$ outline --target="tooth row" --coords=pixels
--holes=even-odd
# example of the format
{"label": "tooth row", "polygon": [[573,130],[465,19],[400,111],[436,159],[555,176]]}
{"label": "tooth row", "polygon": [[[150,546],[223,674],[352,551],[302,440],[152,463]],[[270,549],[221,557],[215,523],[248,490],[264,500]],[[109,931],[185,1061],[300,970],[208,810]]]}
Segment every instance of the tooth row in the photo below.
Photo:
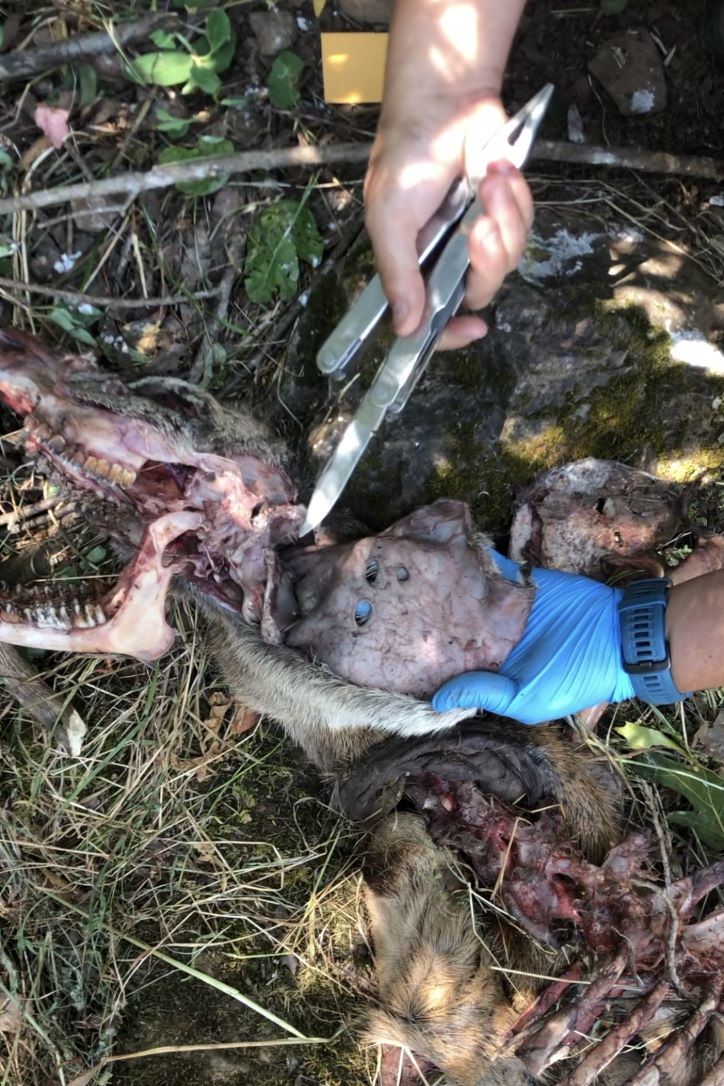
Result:
{"label": "tooth row", "polygon": [[67,629],[72,628],[91,628],[102,624],[108,620],[100,604],[95,603],[82,606],[76,599],[70,606],[49,604],[43,606],[19,607],[9,602],[0,603],[0,614],[15,617],[21,617],[29,623],[42,628]]}
{"label": "tooth row", "polygon": [[105,479],[124,487],[130,487],[136,480],[136,473],[116,463],[92,456],[80,457],[76,460],[72,456],[65,439],[61,434],[53,432],[47,424],[39,420],[34,415],[28,415],[25,420],[25,427],[26,431],[45,444],[57,457],[61,461],[73,467],[79,467],[85,470],[97,478]]}
{"label": "tooth row", "polygon": [[119,485],[127,487],[132,485],[136,479],[136,473],[121,466],[115,463],[110,462],[104,459],[90,456],[85,458],[83,466],[86,470],[92,474],[109,480]]}

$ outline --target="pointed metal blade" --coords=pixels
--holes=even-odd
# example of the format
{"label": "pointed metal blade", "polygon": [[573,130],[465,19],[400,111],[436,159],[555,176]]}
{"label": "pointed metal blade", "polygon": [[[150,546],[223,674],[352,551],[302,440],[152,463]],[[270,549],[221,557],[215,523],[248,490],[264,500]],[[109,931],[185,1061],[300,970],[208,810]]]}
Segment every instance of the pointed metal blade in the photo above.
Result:
{"label": "pointed metal blade", "polygon": [[372,438],[384,419],[387,407],[371,403],[367,395],[360,405],[355,416],[347,426],[338,445],[319,476],[309,503],[305,520],[299,532],[300,538],[319,526],[337,502]]}
{"label": "pointed metal blade", "polygon": [[485,176],[489,165],[502,159],[507,159],[519,169],[523,167],[529,155],[554,91],[554,84],[548,83],[535,95],[504,125],[488,140],[480,146],[475,143],[470,135],[466,141],[465,148],[465,163],[467,176],[471,186],[476,192],[478,186]]}

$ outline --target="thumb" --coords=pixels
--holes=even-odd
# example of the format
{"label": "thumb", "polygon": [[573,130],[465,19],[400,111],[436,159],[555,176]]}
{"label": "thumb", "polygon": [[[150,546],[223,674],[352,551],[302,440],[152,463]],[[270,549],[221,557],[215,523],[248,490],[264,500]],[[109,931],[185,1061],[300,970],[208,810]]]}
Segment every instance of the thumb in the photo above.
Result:
{"label": "thumb", "polygon": [[444,712],[456,708],[476,708],[489,711],[504,716],[519,689],[519,683],[499,673],[484,671],[476,671],[463,674],[443,684],[432,698],[433,708],[438,712]]}
{"label": "thumb", "polygon": [[386,208],[375,208],[368,211],[366,223],[374,250],[377,267],[385,294],[391,306],[394,329],[397,335],[406,336],[415,331],[423,316],[425,300],[425,289],[419,266],[416,243],[419,226],[390,202]]}

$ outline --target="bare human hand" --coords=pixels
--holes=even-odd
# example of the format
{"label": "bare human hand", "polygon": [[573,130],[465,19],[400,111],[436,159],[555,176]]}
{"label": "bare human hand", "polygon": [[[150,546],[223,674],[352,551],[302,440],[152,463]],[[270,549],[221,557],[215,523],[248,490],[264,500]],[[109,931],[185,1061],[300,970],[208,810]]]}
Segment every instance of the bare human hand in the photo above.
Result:
{"label": "bare human hand", "polygon": [[[385,292],[391,304],[395,331],[403,336],[415,331],[424,313],[424,284],[418,266],[416,243],[418,233],[441,204],[453,180],[464,173],[465,138],[482,143],[507,119],[498,91],[507,52],[524,0],[512,0],[501,15],[499,0],[475,0],[462,11],[447,0],[398,0],[391,29],[384,102],[365,184],[366,221]],[[470,238],[470,268],[465,302],[473,310],[487,306],[505,277],[518,265],[533,218],[533,202],[529,187],[519,171],[508,162],[493,164],[479,191],[486,212],[474,226]],[[439,344],[443,348],[459,348],[486,334],[485,321],[471,314],[453,318]]]}

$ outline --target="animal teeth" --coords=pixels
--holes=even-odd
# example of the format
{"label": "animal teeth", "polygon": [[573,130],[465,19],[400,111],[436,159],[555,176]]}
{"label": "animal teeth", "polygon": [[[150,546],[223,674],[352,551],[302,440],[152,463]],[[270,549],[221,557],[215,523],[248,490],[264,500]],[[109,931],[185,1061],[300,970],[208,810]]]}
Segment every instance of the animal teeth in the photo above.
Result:
{"label": "animal teeth", "polygon": [[98,459],[97,464],[96,473],[105,478],[110,478],[111,476],[112,467],[111,463],[104,459]]}
{"label": "animal teeth", "polygon": [[65,628],[64,624],[59,616],[53,607],[41,608],[36,609],[36,623],[41,626],[59,629]]}
{"label": "animal teeth", "polygon": [[92,456],[87,456],[84,461],[84,466],[89,472],[97,473],[100,461],[96,457]]}
{"label": "animal teeth", "polygon": [[128,487],[129,483],[128,477],[131,477],[130,482],[136,482],[136,473],[133,471],[127,471],[126,468],[122,468],[119,464],[112,464],[110,474],[112,481],[118,483],[124,487]]}

